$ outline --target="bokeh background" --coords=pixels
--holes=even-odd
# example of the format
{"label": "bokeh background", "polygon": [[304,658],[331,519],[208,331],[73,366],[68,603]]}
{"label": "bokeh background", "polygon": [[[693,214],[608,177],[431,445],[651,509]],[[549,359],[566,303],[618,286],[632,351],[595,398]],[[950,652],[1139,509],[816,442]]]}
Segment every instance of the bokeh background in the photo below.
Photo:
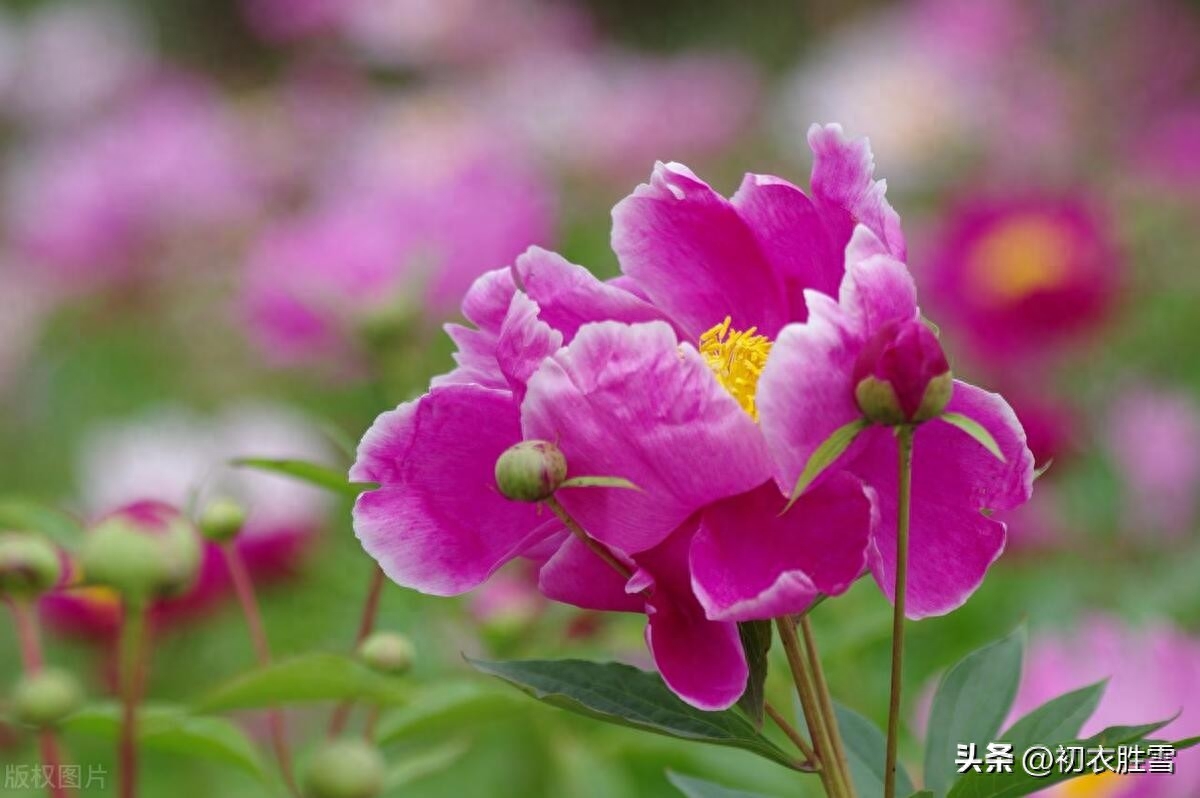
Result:
{"label": "bokeh background", "polygon": [[[751,170],[808,184],[807,125],[832,121],[869,140],[910,239],[910,265],[957,372],[1011,398],[1045,472],[1030,505],[1011,516],[1009,548],[977,595],[958,613],[912,626],[907,681],[911,741],[920,736],[921,699],[932,677],[965,652],[1027,620],[1033,635],[1021,705],[1113,675],[1099,721],[1144,722],[1185,710],[1172,735],[1200,734],[1200,247],[1200,4],[1168,0],[922,0],[912,3],[682,0],[22,0],[0,9],[0,504],[37,502],[87,520],[144,499],[196,508],[213,495],[234,495],[252,509],[246,544],[276,654],[349,649],[372,567],[352,535],[346,502],[301,485],[227,466],[233,456],[297,457],[346,468],[353,444],[377,413],[417,394],[451,363],[452,341],[442,332],[470,281],[537,243],[609,277],[618,269],[608,245],[610,207],[648,176],[656,159],[682,161],[726,194]],[[666,767],[782,796],[801,790],[792,774],[738,752],[693,747],[582,721],[516,696],[478,702],[388,744],[388,763],[408,770],[397,796],[669,796]],[[380,625],[410,635],[420,655],[410,681],[423,688],[473,678],[461,655],[644,659],[638,618],[598,617],[543,603],[519,566],[463,600],[432,599],[389,586]],[[149,699],[179,703],[253,665],[252,648],[217,561],[202,592],[158,611]],[[878,722],[886,712],[889,610],[869,583],[814,615],[834,695]],[[50,661],[76,670],[94,696],[112,690],[112,606],[100,595],[66,595],[43,603]],[[268,795],[246,774],[180,753],[147,752],[143,793],[153,797]],[[1180,758],[1180,773],[1139,794],[1177,798],[1200,796],[1200,761]],[[111,742],[69,732],[65,744],[73,761],[114,771]],[[36,763],[32,736],[0,724],[0,764]],[[323,734],[326,706],[289,712],[300,755]],[[6,624],[0,634],[0,686],[17,680],[19,661]],[[1120,798],[1125,782],[1077,787],[1073,795]],[[263,738],[262,717],[238,717]],[[6,784],[3,795],[40,794]]]}

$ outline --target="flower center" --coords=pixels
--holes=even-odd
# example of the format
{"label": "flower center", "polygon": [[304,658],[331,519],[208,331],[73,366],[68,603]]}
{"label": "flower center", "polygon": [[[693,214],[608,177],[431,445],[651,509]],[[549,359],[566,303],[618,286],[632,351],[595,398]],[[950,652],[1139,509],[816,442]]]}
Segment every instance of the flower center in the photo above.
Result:
{"label": "flower center", "polygon": [[699,351],[722,385],[754,420],[758,420],[755,397],[758,380],[766,363],[772,344],[768,337],[756,334],[757,328],[751,327],[743,331],[730,329],[731,317],[727,316],[722,323],[716,325],[701,335],[699,341]]}
{"label": "flower center", "polygon": [[1111,771],[1107,771],[1097,774],[1091,774],[1068,781],[1061,788],[1062,798],[1106,798],[1113,795],[1121,782],[1118,774]]}
{"label": "flower center", "polygon": [[972,284],[982,298],[994,304],[1016,302],[1042,290],[1052,289],[1064,283],[1069,276],[1071,252],[1074,248],[1070,234],[1052,221],[1035,217],[1011,220],[985,235],[970,258],[969,271]]}

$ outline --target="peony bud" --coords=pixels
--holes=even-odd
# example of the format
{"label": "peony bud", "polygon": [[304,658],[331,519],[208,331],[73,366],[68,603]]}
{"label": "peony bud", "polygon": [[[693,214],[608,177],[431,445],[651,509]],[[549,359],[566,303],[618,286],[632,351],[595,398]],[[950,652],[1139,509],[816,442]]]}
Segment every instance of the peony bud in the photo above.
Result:
{"label": "peony bud", "polygon": [[81,551],[80,560],[86,583],[111,587],[130,599],[138,601],[178,594],[189,587],[197,574],[201,557],[200,540],[192,526],[175,510],[165,505],[154,503],[139,503],[128,507],[102,521],[88,534]]}
{"label": "peony bud", "polygon": [[370,667],[379,672],[396,675],[405,673],[411,669],[415,656],[415,650],[409,638],[399,634],[386,632],[377,632],[366,639],[360,646],[358,650],[359,657]]}
{"label": "peony bud", "polygon": [[305,795],[309,798],[373,798],[381,794],[384,785],[385,763],[379,751],[364,741],[346,739],[327,743],[310,760],[305,783]]}
{"label": "peony bud", "polygon": [[860,409],[870,421],[888,425],[919,423],[935,417],[942,412],[951,398],[953,381],[948,362],[934,333],[920,320],[889,322],[874,334],[860,354],[854,368],[855,398]]}
{"label": "peony bud", "polygon": [[567,464],[562,452],[553,444],[545,441],[524,441],[507,449],[497,460],[495,468],[496,483],[502,495],[513,501],[536,502],[549,498],[566,478]]}
{"label": "peony bud", "polygon": [[33,598],[55,587],[62,577],[63,567],[59,553],[50,541],[33,533],[19,532],[0,532],[0,596],[8,597]]}
{"label": "peony bud", "polygon": [[201,516],[198,525],[202,535],[207,539],[217,543],[225,543],[231,541],[238,536],[244,526],[246,518],[246,512],[243,506],[231,499],[219,498],[208,504]]}
{"label": "peony bud", "polygon": [[25,677],[16,686],[13,697],[13,705],[16,717],[21,723],[40,728],[53,726],[80,707],[83,700],[83,691],[79,683],[71,673],[57,669],[46,669],[35,675]]}

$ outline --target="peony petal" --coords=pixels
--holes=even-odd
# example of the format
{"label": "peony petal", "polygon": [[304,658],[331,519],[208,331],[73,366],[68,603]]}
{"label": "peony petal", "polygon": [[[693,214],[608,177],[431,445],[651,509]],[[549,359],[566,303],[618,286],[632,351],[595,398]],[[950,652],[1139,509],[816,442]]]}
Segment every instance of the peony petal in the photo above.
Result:
{"label": "peony petal", "polygon": [[645,602],[641,596],[626,591],[626,579],[577,538],[570,535],[539,572],[539,590],[550,599],[589,610],[621,612],[644,612]]}
{"label": "peony petal", "polygon": [[646,639],[658,669],[667,685],[686,702],[703,710],[723,710],[734,704],[744,692],[748,676],[748,669],[736,623],[709,620],[692,591],[688,563],[688,553],[695,528],[694,521],[679,528],[661,545],[637,558],[643,570],[641,582],[647,583],[650,596],[646,606],[649,616]]}
{"label": "peony petal", "polygon": [[756,326],[762,334],[773,337],[789,317],[782,281],[759,248],[754,236],[733,206],[682,165],[658,163],[648,184],[643,184],[613,209],[612,245],[624,273],[635,279],[656,306],[673,318],[692,341],[730,315],[737,330]]}
{"label": "peony petal", "polygon": [[449,323],[442,327],[458,348],[453,357],[457,365],[452,371],[432,378],[430,383],[431,387],[437,387],[454,384],[474,384],[506,390],[510,385],[504,374],[500,371],[496,358],[496,335],[454,323]]}
{"label": "peony petal", "polygon": [[495,349],[495,358],[500,370],[511,387],[516,403],[524,398],[526,383],[544,359],[550,356],[562,346],[563,335],[539,318],[539,305],[522,292],[513,295],[508,313],[501,326]]}
{"label": "peony petal", "polygon": [[755,490],[705,508],[690,554],[694,592],[711,619],[741,621],[765,619],[806,611],[818,594],[837,595],[845,591],[866,569],[868,544],[876,516],[871,496],[857,479],[841,471],[801,497],[786,513],[780,515],[787,501],[772,481]]}
{"label": "peony petal", "polygon": [[[833,300],[814,291],[806,292],[810,315],[807,323],[786,326],[774,344],[759,382],[756,397],[762,431],[775,461],[775,472],[780,488],[789,495],[812,455],[834,431],[861,417],[853,392],[852,379],[854,366],[861,343],[847,317]],[[842,458],[849,456],[856,450],[853,446]]]}
{"label": "peony petal", "polygon": [[527,295],[538,303],[540,317],[569,341],[574,337],[581,325],[590,322],[610,320],[632,323],[665,319],[664,314],[645,300],[616,285],[599,280],[585,268],[571,263],[558,254],[536,247],[532,247],[516,259],[513,269],[517,282]]}
{"label": "peony petal", "polygon": [[494,334],[498,332],[508,312],[512,296],[517,290],[509,267],[503,267],[484,273],[475,280],[465,294],[462,303],[462,314],[480,329]]}
{"label": "peony petal", "polygon": [[865,225],[884,243],[889,254],[900,261],[906,260],[906,246],[898,215],[886,200],[886,180],[873,181],[874,161],[867,139],[848,140],[840,125],[812,125],[808,132],[808,143],[814,154],[812,177],[813,198],[822,211],[835,249],[842,249],[850,239],[854,227],[860,223]]}
{"label": "peony petal", "polygon": [[915,284],[905,264],[889,255],[877,254],[877,239],[867,228],[859,226],[855,231],[854,236],[847,248],[846,273],[839,292],[839,302],[845,312],[857,320],[859,329],[864,339],[890,321],[908,321],[919,317]]}
{"label": "peony petal", "polygon": [[547,529],[534,506],[507,501],[494,486],[494,464],[500,453],[521,439],[517,407],[509,392],[472,385],[453,385],[434,389],[426,395],[379,416],[363,438],[349,478],[379,483],[381,488],[359,495],[353,511],[354,529],[362,545],[395,583],[434,595],[456,595],[478,586],[496,569],[534,543]]}
{"label": "peony petal", "polygon": [[701,506],[757,486],[771,474],[763,437],[751,418],[720,385],[700,355],[688,345],[677,345],[674,332],[663,321],[634,325],[606,322],[583,327],[572,343],[547,360],[530,380],[522,411],[522,425],[527,437],[555,441],[564,452],[571,475],[618,476],[632,481],[640,490],[591,488],[561,490],[559,500],[592,536],[631,555],[655,546]]}
{"label": "peony petal", "polygon": [[790,295],[801,301],[791,303],[790,318],[801,320],[808,314],[801,298],[805,289],[813,289],[835,297],[844,272],[844,243],[835,246],[826,228],[821,214],[810,198],[800,189],[786,180],[769,175],[747,174],[741,186],[731,201],[750,228],[761,250],[788,285]]}

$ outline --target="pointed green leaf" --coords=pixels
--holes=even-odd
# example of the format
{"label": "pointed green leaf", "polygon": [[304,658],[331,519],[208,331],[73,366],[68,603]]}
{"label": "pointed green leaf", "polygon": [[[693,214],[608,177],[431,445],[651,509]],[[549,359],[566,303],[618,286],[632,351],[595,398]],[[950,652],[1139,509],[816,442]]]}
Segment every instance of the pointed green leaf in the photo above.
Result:
{"label": "pointed green leaf", "polygon": [[925,784],[937,796],[945,796],[957,776],[955,762],[957,745],[975,743],[982,750],[994,740],[1015,699],[1021,672],[1025,638],[1024,628],[1020,627],[1009,635],[970,654],[954,666],[942,677],[934,697],[929,719],[925,760]]}
{"label": "pointed green leaf", "polygon": [[760,794],[730,788],[691,776],[668,770],[667,777],[671,784],[677,788],[686,798],[766,798]]}
{"label": "pointed green leaf", "polygon": [[494,662],[468,660],[476,669],[507,681],[536,698],[557,707],[600,720],[677,738],[744,749],[788,767],[796,768],[797,761],[761,734],[746,717],[736,711],[706,712],[686,704],[667,688],[659,675],[618,663],[600,663],[577,660],[541,660]]}
{"label": "pointed green leaf", "polygon": [[785,513],[815,479],[847,450],[862,431],[866,429],[871,423],[864,418],[857,418],[834,431],[811,455],[795,485],[788,504],[784,509]]}
{"label": "pointed green leaf", "polygon": [[257,458],[241,458],[231,461],[233,465],[280,474],[337,493],[354,498],[363,492],[375,489],[378,485],[371,483],[351,483],[343,472],[318,464],[300,460]]}
{"label": "pointed green leaf", "polygon": [[749,672],[746,689],[738,703],[739,708],[761,729],[764,719],[765,697],[765,683],[768,671],[768,653],[773,639],[773,628],[770,621],[751,621],[738,623],[738,629],[746,658]]}
{"label": "pointed green leaf", "polygon": [[202,696],[194,705],[195,711],[209,713],[301,703],[327,701],[361,700],[381,704],[395,704],[406,700],[410,692],[402,683],[377,673],[350,657],[326,653],[315,653],[281,661],[240,675]]}
{"label": "pointed green leaf", "polygon": [[[835,713],[847,756],[851,778],[858,798],[881,798],[884,794],[884,780],[886,769],[886,738],[879,728],[870,720],[845,706],[835,703]],[[898,794],[907,795],[914,790],[911,780],[903,767],[897,764],[896,789]]]}
{"label": "pointed green leaf", "polygon": [[603,476],[577,476],[565,480],[559,487],[564,488],[581,488],[602,487],[626,489],[642,491],[636,484],[624,478]]}
{"label": "pointed green leaf", "polygon": [[1102,681],[1057,697],[1048,701],[1015,722],[1000,738],[1006,742],[1012,742],[1014,746],[1024,748],[1034,744],[1074,738],[1097,707],[1108,681]]}
{"label": "pointed green leaf", "polygon": [[411,702],[381,719],[376,736],[377,744],[384,745],[416,737],[424,738],[448,730],[475,726],[491,717],[509,715],[528,705],[525,700],[509,689],[493,682],[461,681],[423,685]]}
{"label": "pointed green leaf", "polygon": [[469,745],[463,740],[454,740],[426,751],[406,753],[399,762],[388,770],[385,776],[384,789],[386,794],[406,787],[419,780],[445,770],[457,762],[469,750]]}
{"label": "pointed green leaf", "polygon": [[[266,771],[256,747],[238,726],[225,719],[190,715],[184,707],[147,704],[139,709],[138,743],[148,749],[176,753],[234,766],[260,779],[266,778]],[[121,709],[115,702],[87,706],[63,722],[66,731],[117,740],[121,725]]]}
{"label": "pointed green leaf", "polygon": [[978,422],[961,413],[949,412],[937,417],[965,432],[1003,463],[1006,459],[1003,453],[991,433]]}
{"label": "pointed green leaf", "polygon": [[1050,470],[1054,463],[1054,459],[1050,458],[1041,465],[1034,469],[1032,478],[1034,482],[1038,481],[1044,474]]}

